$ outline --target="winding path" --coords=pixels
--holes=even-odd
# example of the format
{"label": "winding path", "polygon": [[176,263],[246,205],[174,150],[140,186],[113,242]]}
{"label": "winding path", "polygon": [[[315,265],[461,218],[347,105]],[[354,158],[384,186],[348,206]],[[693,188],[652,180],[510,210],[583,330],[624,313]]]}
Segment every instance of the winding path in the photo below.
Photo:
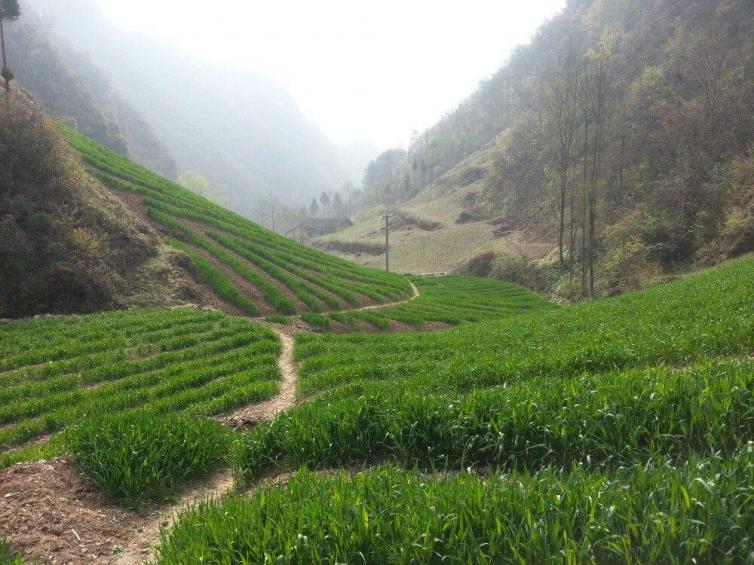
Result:
{"label": "winding path", "polygon": [[[154,511],[138,529],[134,536],[124,548],[117,561],[120,565],[136,565],[155,558],[154,549],[159,541],[160,527],[170,527],[179,513],[188,507],[207,499],[218,499],[233,488],[233,477],[229,469],[196,484],[191,490],[183,494],[177,503]],[[286,328],[287,331],[272,327],[281,342],[281,351],[277,363],[282,376],[279,394],[270,400],[245,407],[223,420],[229,426],[238,429],[246,429],[260,422],[272,419],[279,414],[294,407],[298,380],[298,372],[294,362],[293,354],[294,346],[293,329]]]}
{"label": "winding path", "polygon": [[[154,559],[155,546],[159,543],[160,528],[170,528],[179,513],[198,502],[209,499],[218,499],[233,488],[233,478],[229,469],[196,484],[190,491],[185,492],[175,504],[155,510],[139,528],[133,537],[124,547],[117,560],[119,565],[136,565]],[[235,429],[247,429],[261,422],[270,420],[295,406],[299,375],[294,359],[294,338],[296,327],[281,327],[266,323],[280,338],[281,350],[277,362],[282,378],[278,395],[267,401],[247,406],[222,419],[225,424]],[[420,291],[412,281],[412,297],[396,302],[363,307],[353,311],[377,310],[397,306],[411,302],[420,296]],[[260,323],[260,319],[250,318],[253,322]]]}
{"label": "winding path", "polygon": [[369,306],[362,307],[351,311],[363,311],[376,310],[399,306],[410,302],[420,297],[420,293],[418,289],[414,283],[410,282],[412,290],[412,296],[406,299],[396,302],[384,304],[380,304]]}

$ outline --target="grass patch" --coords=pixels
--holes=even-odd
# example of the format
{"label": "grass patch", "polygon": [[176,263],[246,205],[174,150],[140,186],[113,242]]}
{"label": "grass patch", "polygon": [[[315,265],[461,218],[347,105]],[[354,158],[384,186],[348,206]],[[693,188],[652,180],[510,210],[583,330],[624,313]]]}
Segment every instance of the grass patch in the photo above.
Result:
{"label": "grass patch", "polygon": [[172,531],[163,531],[159,554],[162,563],[225,562],[231,555],[236,562],[259,563],[271,560],[288,563],[545,563],[554,561],[576,563],[720,563],[745,562],[751,558],[752,542],[748,536],[754,519],[753,455],[744,453],[727,460],[694,458],[679,467],[664,464],[636,465],[604,473],[592,473],[580,468],[564,471],[545,469],[532,474],[520,473],[482,478],[472,475],[435,477],[383,467],[356,474],[322,477],[302,470],[287,485],[259,489],[250,501],[240,496],[227,497],[221,504],[204,503],[182,516]]}
{"label": "grass patch", "polygon": [[148,502],[161,501],[174,495],[190,480],[200,478],[215,470],[223,463],[230,445],[230,432],[217,422],[178,416],[151,416],[137,412],[132,414],[88,416],[83,422],[68,429],[66,433],[66,442],[75,459],[95,485],[120,503],[130,508],[141,508]]}
{"label": "grass patch", "polygon": [[20,554],[16,553],[12,548],[10,544],[6,539],[0,538],[0,565],[23,565],[24,562]]}
{"label": "grass patch", "polygon": [[683,371],[656,368],[556,380],[537,379],[502,389],[493,389],[466,395],[437,395],[390,383],[347,389],[302,406],[246,433],[235,446],[234,469],[239,482],[247,484],[271,470],[290,470],[305,465],[317,470],[389,461],[408,467],[441,470],[484,467],[512,470],[530,470],[546,466],[599,468],[642,463],[657,459],[683,461],[694,452],[729,455],[745,447],[754,437],[754,361],[733,360],[725,362],[711,362]]}
{"label": "grass patch", "polygon": [[301,317],[303,321],[312,326],[326,329],[330,327],[330,318],[324,315],[311,312],[302,313]]}

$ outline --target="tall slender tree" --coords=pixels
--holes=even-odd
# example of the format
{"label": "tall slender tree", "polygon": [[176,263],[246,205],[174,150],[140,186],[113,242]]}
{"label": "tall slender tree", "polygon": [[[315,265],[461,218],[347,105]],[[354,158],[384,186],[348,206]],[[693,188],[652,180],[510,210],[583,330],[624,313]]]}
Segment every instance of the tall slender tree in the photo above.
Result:
{"label": "tall slender tree", "polygon": [[2,70],[1,75],[4,81],[6,93],[10,93],[10,82],[15,77],[7,65],[4,31],[4,21],[12,21],[17,19],[21,14],[18,0],[0,0],[0,43],[2,47]]}

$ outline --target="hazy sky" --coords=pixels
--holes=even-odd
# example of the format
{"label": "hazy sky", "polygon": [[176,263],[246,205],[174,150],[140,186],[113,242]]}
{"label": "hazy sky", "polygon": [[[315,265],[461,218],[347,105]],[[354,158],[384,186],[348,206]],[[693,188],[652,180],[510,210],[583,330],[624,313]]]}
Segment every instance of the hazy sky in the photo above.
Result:
{"label": "hazy sky", "polygon": [[179,45],[208,60],[264,72],[279,81],[295,99],[306,115],[335,141],[370,140],[382,148],[407,144],[411,130],[424,130],[456,106],[503,63],[515,45],[526,43],[542,22],[564,7],[565,0],[218,0],[98,0],[107,16],[123,28],[149,33]]}

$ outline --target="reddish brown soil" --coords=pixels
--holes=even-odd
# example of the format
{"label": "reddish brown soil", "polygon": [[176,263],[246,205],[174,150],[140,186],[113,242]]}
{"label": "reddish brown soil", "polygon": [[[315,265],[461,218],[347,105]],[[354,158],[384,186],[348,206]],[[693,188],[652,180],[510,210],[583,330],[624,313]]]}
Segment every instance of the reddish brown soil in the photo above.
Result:
{"label": "reddish brown soil", "polygon": [[[249,268],[254,270],[271,283],[275,285],[281,292],[294,302],[299,310],[306,311],[311,309],[295,295],[290,288],[280,281],[274,278],[265,271],[247,259],[226,248],[225,251],[232,255],[237,259],[243,263]],[[209,226],[197,221],[186,219],[181,219],[181,221],[199,233],[211,240],[206,234],[209,231],[213,231],[231,238],[238,239],[244,239],[239,236],[214,227]],[[291,277],[311,286],[311,283],[289,273]],[[328,306],[318,299],[321,308],[328,309]],[[325,289],[320,289],[328,293],[330,292]],[[248,243],[253,246],[252,242]]]}
{"label": "reddish brown soil", "polygon": [[269,315],[275,313],[275,309],[267,302],[259,289],[248,281],[239,276],[232,270],[206,251],[198,248],[194,248],[195,252],[201,255],[213,264],[212,265],[223,272],[243,294],[255,303],[263,316]]}
{"label": "reddish brown soil", "polygon": [[427,331],[443,330],[448,329],[455,327],[453,325],[442,322],[436,321],[431,322],[425,322],[423,326],[422,330]]}
{"label": "reddish brown soil", "polygon": [[282,348],[280,357],[278,359],[278,364],[282,377],[279,394],[270,400],[243,408],[224,418],[224,423],[235,429],[246,429],[263,421],[270,420],[279,414],[290,409],[295,405],[298,380],[298,374],[293,355],[294,345],[293,328],[275,325],[274,330],[281,341]]}
{"label": "reddish brown soil", "polygon": [[9,536],[14,546],[49,563],[116,563],[119,552],[126,542],[128,532],[137,528],[143,517],[108,504],[104,498],[71,463],[63,459],[51,461],[19,464],[0,472],[0,537]]}
{"label": "reddish brown soil", "polygon": [[160,226],[157,224],[147,215],[143,200],[143,196],[139,194],[130,192],[109,190],[111,194],[120,201],[137,217],[146,225],[152,227],[155,231],[160,232]]}

